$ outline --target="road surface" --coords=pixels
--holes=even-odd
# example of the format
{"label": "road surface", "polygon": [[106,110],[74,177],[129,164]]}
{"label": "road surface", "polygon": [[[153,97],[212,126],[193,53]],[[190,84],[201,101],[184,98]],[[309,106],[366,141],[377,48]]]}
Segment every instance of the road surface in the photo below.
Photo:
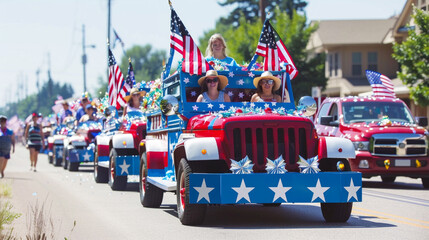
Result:
{"label": "road surface", "polygon": [[50,226],[49,220],[52,220],[53,229],[45,232],[54,235],[54,239],[105,239],[234,239],[342,239],[429,239],[429,191],[422,188],[420,179],[399,178],[392,184],[381,183],[380,177],[363,181],[363,202],[354,204],[352,215],[347,223],[325,223],[318,204],[284,204],[279,207],[263,207],[258,205],[216,206],[209,207],[204,224],[200,226],[183,226],[177,218],[175,194],[169,193],[164,194],[164,200],[160,209],[143,208],[139,201],[138,184],[130,184],[126,191],[112,191],[107,184],[98,184],[93,181],[92,165],[81,167],[79,172],[71,172],[49,164],[46,155],[40,154],[37,172],[30,172],[29,153],[24,147],[18,146],[16,152],[9,161],[5,174],[5,178],[0,180],[11,185],[13,195],[11,199],[15,211],[24,214],[13,223],[17,237],[25,237],[29,223],[31,208],[44,206],[46,215],[45,222]]}

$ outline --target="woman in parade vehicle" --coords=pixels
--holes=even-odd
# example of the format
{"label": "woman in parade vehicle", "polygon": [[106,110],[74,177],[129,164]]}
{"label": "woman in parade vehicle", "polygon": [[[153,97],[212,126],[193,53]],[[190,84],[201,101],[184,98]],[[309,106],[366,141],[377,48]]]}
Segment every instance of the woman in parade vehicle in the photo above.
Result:
{"label": "woman in parade vehicle", "polygon": [[130,92],[130,95],[127,96],[126,95],[124,99],[127,103],[128,104],[124,107],[123,116],[127,115],[127,113],[132,112],[138,111],[140,112],[141,111],[140,108],[143,98],[143,96],[147,93],[144,91],[139,91],[139,89],[137,88],[132,88]]}
{"label": "woman in parade vehicle", "polygon": [[30,158],[31,166],[30,171],[32,171],[36,172],[36,167],[37,163],[38,155],[41,149],[45,147],[45,144],[43,140],[43,133],[41,129],[41,126],[38,121],[40,117],[42,117],[43,116],[39,113],[34,112],[33,114],[32,112],[32,120],[27,126],[25,132],[25,138],[27,139],[27,143],[30,153]]}
{"label": "woman in parade vehicle", "polygon": [[221,34],[216,33],[210,37],[206,51],[206,61],[208,62],[218,60],[228,66],[239,67],[239,66],[236,61],[232,58],[227,56],[226,53],[226,43],[224,39]]}
{"label": "woman in parade vehicle", "polygon": [[230,97],[223,90],[228,84],[228,79],[226,76],[218,75],[217,71],[213,70],[209,70],[204,77],[202,77],[198,80],[198,84],[201,86],[202,92],[197,98],[196,102],[230,102]]}
{"label": "woman in parade vehicle", "polygon": [[254,94],[251,98],[251,102],[281,102],[281,96],[275,93],[280,87],[281,83],[281,80],[273,75],[270,71],[266,71],[262,73],[260,77],[256,77],[253,82],[255,86],[257,89],[257,93]]}

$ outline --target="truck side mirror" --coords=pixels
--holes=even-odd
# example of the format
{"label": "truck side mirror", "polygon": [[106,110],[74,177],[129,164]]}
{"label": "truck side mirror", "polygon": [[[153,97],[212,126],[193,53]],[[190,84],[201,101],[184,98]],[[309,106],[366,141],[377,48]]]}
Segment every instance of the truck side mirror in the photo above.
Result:
{"label": "truck side mirror", "polygon": [[327,125],[328,127],[333,120],[333,116],[321,116],[320,120],[320,124],[323,125]]}
{"label": "truck side mirror", "polygon": [[298,110],[303,112],[303,115],[309,117],[315,114],[317,110],[317,107],[316,102],[312,97],[308,96],[302,96],[298,103]]}
{"label": "truck side mirror", "polygon": [[165,96],[164,96],[160,103],[161,112],[165,115],[168,116],[174,115],[178,112],[179,108],[179,103],[177,99],[177,98],[172,95],[167,95]]}
{"label": "truck side mirror", "polygon": [[428,121],[427,117],[416,117],[417,124],[420,126],[424,127],[428,126]]}

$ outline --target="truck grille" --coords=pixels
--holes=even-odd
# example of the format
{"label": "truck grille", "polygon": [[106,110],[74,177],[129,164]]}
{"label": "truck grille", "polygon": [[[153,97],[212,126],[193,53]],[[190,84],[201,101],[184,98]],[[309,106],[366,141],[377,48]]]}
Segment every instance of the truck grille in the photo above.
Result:
{"label": "truck grille", "polygon": [[400,157],[419,156],[427,156],[427,143],[424,135],[416,134],[374,134],[371,139],[372,146],[370,146],[370,150],[372,155],[383,156],[396,156]]}
{"label": "truck grille", "polygon": [[311,137],[313,128],[312,125],[305,122],[290,122],[278,121],[280,122],[268,121],[270,122],[236,123],[238,122],[228,123],[225,128],[227,136],[227,147],[229,150],[229,158],[234,160],[239,161],[246,156],[253,162],[254,166],[253,168],[254,172],[265,172],[265,166],[268,158],[272,160],[282,156],[285,161],[287,171],[298,171],[298,166],[296,162],[299,160],[299,155],[305,158],[309,156],[314,157],[316,150],[316,139]]}

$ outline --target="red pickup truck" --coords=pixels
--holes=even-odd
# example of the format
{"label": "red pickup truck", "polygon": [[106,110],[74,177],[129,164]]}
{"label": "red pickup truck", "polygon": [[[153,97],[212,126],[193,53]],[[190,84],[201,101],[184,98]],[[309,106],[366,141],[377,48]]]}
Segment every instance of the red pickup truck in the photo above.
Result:
{"label": "red pickup truck", "polygon": [[415,178],[422,178],[423,188],[429,188],[429,158],[428,154],[429,134],[427,130],[427,117],[413,117],[405,103],[401,100],[396,98],[374,97],[347,97],[343,98],[328,98],[323,101],[315,119],[316,132],[321,136],[333,136],[347,138],[353,142],[356,153],[356,158],[350,159],[351,169],[362,173],[362,177],[369,178],[375,176],[381,176],[383,182],[394,182],[397,176],[405,176]]}

